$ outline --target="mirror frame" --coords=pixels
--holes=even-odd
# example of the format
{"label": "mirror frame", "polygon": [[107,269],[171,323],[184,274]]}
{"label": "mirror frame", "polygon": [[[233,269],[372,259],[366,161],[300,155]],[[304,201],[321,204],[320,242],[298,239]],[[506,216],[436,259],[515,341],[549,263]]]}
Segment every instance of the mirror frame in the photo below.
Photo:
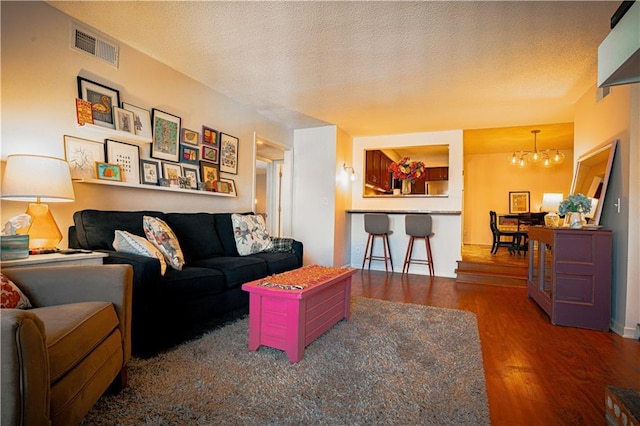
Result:
{"label": "mirror frame", "polygon": [[595,225],[599,225],[601,215],[611,174],[613,162],[618,142],[618,139],[612,141],[606,142],[597,146],[591,150],[586,152],[579,157],[578,157],[571,187],[570,194],[573,196],[577,182],[581,164],[585,161],[601,153],[606,150],[610,150],[602,184],[601,195],[596,206],[596,209],[593,215],[591,224]]}

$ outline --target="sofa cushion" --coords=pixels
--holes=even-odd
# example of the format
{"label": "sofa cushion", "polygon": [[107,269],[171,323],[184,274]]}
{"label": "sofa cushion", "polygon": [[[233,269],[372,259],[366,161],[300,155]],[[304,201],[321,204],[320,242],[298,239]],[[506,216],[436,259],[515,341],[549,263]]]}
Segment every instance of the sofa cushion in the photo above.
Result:
{"label": "sofa cushion", "polygon": [[76,229],[76,234],[80,248],[95,250],[113,250],[112,244],[116,230],[123,230],[139,236],[145,237],[143,226],[143,216],[150,216],[164,219],[165,213],[154,211],[113,211],[83,210],[74,213],[73,218]]}
{"label": "sofa cushion", "polygon": [[[223,247],[224,256],[239,256],[236,246],[234,234],[233,225],[231,218],[232,213],[215,213],[214,216],[215,224],[218,235]],[[254,214],[250,212],[248,213],[240,213],[243,214]]]}
{"label": "sofa cushion", "polygon": [[268,275],[285,272],[299,267],[300,266],[296,255],[291,253],[279,252],[262,252],[248,256],[251,258],[258,258],[266,261],[268,268]]}
{"label": "sofa cushion", "polygon": [[184,264],[184,257],[178,240],[171,228],[161,219],[149,216],[143,216],[143,228],[147,238],[164,256],[167,263],[176,270],[181,270]]}
{"label": "sofa cushion", "polygon": [[262,278],[268,275],[268,269],[267,264],[263,259],[250,257],[217,257],[215,258],[203,259],[199,261],[195,262],[194,266],[198,266],[202,267],[215,269],[224,274],[226,287],[231,288],[236,287],[247,282]]}
{"label": "sofa cushion", "polygon": [[248,215],[232,214],[232,220],[236,247],[240,256],[244,256],[260,252],[271,247],[271,239],[268,233],[264,219],[261,215]]}
{"label": "sofa cushion", "polygon": [[45,323],[46,343],[49,355],[50,371],[50,382],[53,383],[75,366],[93,350],[119,326],[119,321],[112,303],[106,302],[84,302],[38,308],[31,310]]}
{"label": "sofa cushion", "polygon": [[173,302],[188,299],[195,299],[208,294],[222,293],[226,288],[224,274],[218,270],[206,268],[189,266],[185,266],[181,271],[169,270],[163,280],[157,284],[158,291],[163,293],[165,297]]}
{"label": "sofa cushion", "polygon": [[22,292],[15,283],[8,279],[5,275],[0,273],[1,286],[0,291],[0,309],[24,309],[31,308],[32,306],[29,300]]}
{"label": "sofa cushion", "polygon": [[213,214],[207,213],[167,213],[167,223],[175,233],[179,241],[187,264],[197,260],[216,256],[220,256],[224,254],[223,248],[217,233]]}
{"label": "sofa cushion", "polygon": [[161,271],[161,275],[165,274],[167,267],[164,256],[151,242],[144,238],[125,231],[116,230],[113,245],[115,250],[122,253],[138,254],[147,257],[157,258],[160,263]]}

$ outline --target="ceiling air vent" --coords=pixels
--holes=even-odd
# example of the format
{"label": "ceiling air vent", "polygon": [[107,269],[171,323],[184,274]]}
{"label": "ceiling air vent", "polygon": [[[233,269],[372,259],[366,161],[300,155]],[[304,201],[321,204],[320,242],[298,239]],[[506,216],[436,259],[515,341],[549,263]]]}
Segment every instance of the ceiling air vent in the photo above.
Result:
{"label": "ceiling air vent", "polygon": [[81,51],[117,67],[118,67],[118,61],[119,47],[117,43],[95,30],[88,29],[73,22],[71,26],[71,45],[73,49]]}

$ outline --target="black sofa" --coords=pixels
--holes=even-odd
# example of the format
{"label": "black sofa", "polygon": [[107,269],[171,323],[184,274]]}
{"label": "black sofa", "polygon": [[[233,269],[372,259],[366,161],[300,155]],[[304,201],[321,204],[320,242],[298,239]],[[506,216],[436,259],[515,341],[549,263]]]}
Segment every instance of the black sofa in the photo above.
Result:
{"label": "black sofa", "polygon": [[[82,210],[73,214],[74,225],[69,228],[69,247],[105,252],[110,255],[103,260],[105,264],[131,264],[134,270],[132,330],[132,353],[139,357],[148,357],[176,344],[195,337],[208,330],[248,312],[248,294],[240,289],[243,283],[302,267],[303,244],[293,240],[292,252],[263,252],[241,257],[236,248],[231,213],[166,213],[155,211],[122,211]],[[160,262],[154,258],[114,251],[112,244],[116,230],[126,231],[144,238],[143,216],[152,216],[164,220],[176,235],[185,259],[185,264],[181,272],[168,266],[164,277],[160,271]]]}

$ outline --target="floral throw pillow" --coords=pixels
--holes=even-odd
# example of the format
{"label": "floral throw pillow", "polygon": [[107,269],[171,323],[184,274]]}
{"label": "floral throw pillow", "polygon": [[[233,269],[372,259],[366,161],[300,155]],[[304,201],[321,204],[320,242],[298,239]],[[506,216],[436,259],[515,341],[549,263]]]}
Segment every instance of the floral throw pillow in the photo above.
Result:
{"label": "floral throw pillow", "polygon": [[184,257],[177,238],[175,234],[165,222],[161,219],[149,216],[143,216],[143,227],[146,237],[162,254],[169,265],[176,270],[181,270],[184,265]]}
{"label": "floral throw pillow", "polygon": [[263,217],[259,215],[248,215],[232,214],[232,220],[235,240],[237,249],[240,256],[244,256],[260,252],[268,249],[271,245],[271,239],[267,231]]}
{"label": "floral throw pillow", "polygon": [[116,230],[113,246],[116,251],[124,253],[137,254],[143,256],[155,258],[159,259],[161,270],[161,275],[165,274],[167,266],[164,256],[151,242],[141,237],[125,231]]}
{"label": "floral throw pillow", "polygon": [[2,309],[24,309],[31,308],[32,306],[29,300],[15,284],[1,273],[0,272],[1,282],[0,307]]}

